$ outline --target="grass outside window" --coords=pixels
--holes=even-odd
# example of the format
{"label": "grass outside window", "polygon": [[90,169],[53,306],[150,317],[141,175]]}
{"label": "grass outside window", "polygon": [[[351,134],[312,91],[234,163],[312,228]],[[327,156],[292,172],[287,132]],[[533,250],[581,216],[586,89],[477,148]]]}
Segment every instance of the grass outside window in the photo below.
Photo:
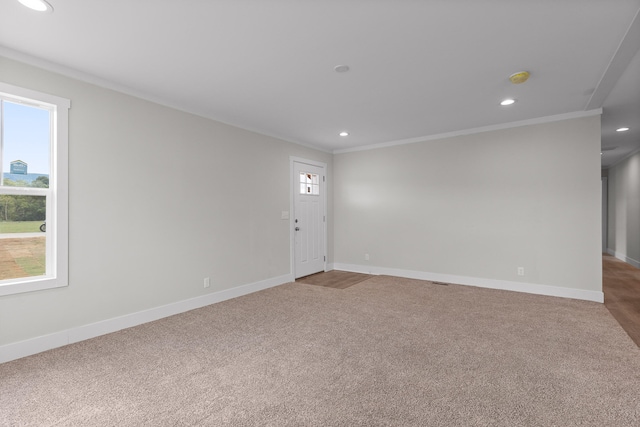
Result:
{"label": "grass outside window", "polygon": [[0,234],[17,233],[31,233],[40,232],[39,226],[40,227],[44,221],[0,221]]}
{"label": "grass outside window", "polygon": [[[46,274],[46,233],[42,233],[39,228],[43,221],[34,221],[4,222],[3,220],[0,224],[0,235],[4,235],[0,240],[0,280],[16,278],[40,276]],[[23,237],[18,235],[22,233],[37,233],[42,234],[35,237]]]}

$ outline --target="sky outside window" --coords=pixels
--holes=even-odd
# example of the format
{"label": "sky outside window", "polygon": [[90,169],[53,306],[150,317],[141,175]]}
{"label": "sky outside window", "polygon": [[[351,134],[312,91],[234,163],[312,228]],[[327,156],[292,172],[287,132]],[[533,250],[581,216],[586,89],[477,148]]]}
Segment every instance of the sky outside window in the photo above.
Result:
{"label": "sky outside window", "polygon": [[28,164],[28,174],[50,175],[50,111],[41,108],[4,101],[3,106],[3,140],[2,169],[3,173],[10,173],[10,163],[16,160],[21,160]]}

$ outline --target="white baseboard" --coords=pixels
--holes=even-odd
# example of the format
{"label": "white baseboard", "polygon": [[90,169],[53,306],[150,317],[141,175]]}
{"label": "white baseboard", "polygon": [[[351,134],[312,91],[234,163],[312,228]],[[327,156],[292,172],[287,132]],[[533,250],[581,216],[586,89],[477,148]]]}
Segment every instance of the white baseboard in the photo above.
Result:
{"label": "white baseboard", "polygon": [[592,291],[577,289],[544,285],[501,280],[469,277],[426,272],[361,265],[334,263],[334,269],[338,270],[377,275],[387,275],[421,280],[425,280],[494,289],[505,290],[534,294],[560,297],[592,301],[602,303],[604,302],[604,295],[602,291]]}
{"label": "white baseboard", "polygon": [[150,309],[77,327],[27,340],[0,346],[0,363],[6,362],[84,340],[96,337],[163,318],[248,294],[290,282],[295,281],[292,274],[280,276],[189,299]]}
{"label": "white baseboard", "polygon": [[640,261],[634,259],[626,256],[627,255],[621,252],[616,252],[615,250],[607,248],[607,252],[608,254],[613,256],[637,268],[640,268]]}

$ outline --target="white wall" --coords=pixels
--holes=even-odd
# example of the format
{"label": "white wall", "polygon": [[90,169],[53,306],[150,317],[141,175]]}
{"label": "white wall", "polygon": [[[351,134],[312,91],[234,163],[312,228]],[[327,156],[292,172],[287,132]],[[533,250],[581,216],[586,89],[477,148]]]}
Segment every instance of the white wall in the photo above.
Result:
{"label": "white wall", "polygon": [[[335,266],[348,270],[406,275],[420,278],[445,279],[460,283],[601,300],[601,253],[600,116],[593,116],[411,144],[334,155]],[[517,276],[517,267],[525,267],[525,276]],[[369,254],[370,260],[364,261],[364,254]]]}
{"label": "white wall", "polygon": [[[236,128],[0,57],[1,79],[8,83],[71,99],[69,126],[70,200],[70,284],[65,288],[0,297],[0,346],[66,330],[215,292],[290,274],[289,222],[280,219],[281,211],[288,211],[290,204],[290,155],[328,163],[328,224],[332,222],[331,190],[332,155]],[[328,262],[332,260],[332,231],[329,227]],[[203,289],[203,277],[211,277],[211,288]]]}
{"label": "white wall", "polygon": [[635,266],[640,268],[640,153],[636,153],[608,170],[608,239],[607,252]]}

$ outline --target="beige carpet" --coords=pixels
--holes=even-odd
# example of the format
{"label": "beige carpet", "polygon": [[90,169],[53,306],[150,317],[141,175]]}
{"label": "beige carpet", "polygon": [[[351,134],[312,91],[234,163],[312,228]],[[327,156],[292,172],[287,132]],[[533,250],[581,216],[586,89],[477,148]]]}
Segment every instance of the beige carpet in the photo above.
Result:
{"label": "beige carpet", "polygon": [[0,365],[0,425],[5,426],[532,426],[640,426],[640,351],[602,304],[452,285],[442,286],[420,281],[378,276],[343,290],[293,283],[12,362]]}

